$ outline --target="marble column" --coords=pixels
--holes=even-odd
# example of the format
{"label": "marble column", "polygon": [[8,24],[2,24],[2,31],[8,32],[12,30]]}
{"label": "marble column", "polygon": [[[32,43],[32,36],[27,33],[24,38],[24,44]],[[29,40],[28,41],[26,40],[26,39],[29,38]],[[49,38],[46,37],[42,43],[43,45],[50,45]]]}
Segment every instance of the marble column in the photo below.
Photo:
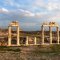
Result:
{"label": "marble column", "polygon": [[44,43],[44,27],[42,25],[42,46]]}
{"label": "marble column", "polygon": [[34,37],[34,44],[36,45],[37,44],[36,39],[36,37]]}
{"label": "marble column", "polygon": [[59,27],[55,27],[57,28],[57,42],[59,45]]}
{"label": "marble column", "polygon": [[19,25],[17,28],[17,46],[21,45],[20,44],[19,33]]}
{"label": "marble column", "polygon": [[28,45],[28,36],[26,36],[26,45]]}
{"label": "marble column", "polygon": [[49,29],[50,33],[50,44],[52,44],[52,27],[50,25]]}
{"label": "marble column", "polygon": [[11,46],[11,26],[9,26],[8,31],[9,29],[8,34],[8,46]]}

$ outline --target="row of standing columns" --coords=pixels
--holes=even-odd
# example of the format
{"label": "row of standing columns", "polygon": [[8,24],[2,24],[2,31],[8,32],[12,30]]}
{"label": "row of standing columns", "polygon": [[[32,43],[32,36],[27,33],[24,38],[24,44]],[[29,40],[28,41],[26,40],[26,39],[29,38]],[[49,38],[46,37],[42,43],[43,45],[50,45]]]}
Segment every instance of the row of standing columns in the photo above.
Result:
{"label": "row of standing columns", "polygon": [[[9,27],[9,33],[8,42],[8,46],[11,46],[11,27]],[[17,33],[17,46],[20,46],[20,42],[19,35],[19,28],[18,26]],[[50,44],[52,44],[52,27],[49,27],[50,35]],[[42,27],[42,44],[44,44],[44,27]],[[57,26],[57,42],[59,45],[59,28]],[[28,40],[29,42],[29,37],[27,35],[26,38],[26,45],[29,45]],[[36,37],[34,37],[34,45],[36,45],[37,44]]]}
{"label": "row of standing columns", "polygon": [[[16,33],[17,41],[17,46],[20,46],[20,36],[19,27],[19,23],[16,21],[12,21],[14,22],[11,22],[8,28],[9,29],[8,32],[8,46],[11,46],[12,34],[12,27],[17,27],[17,35]],[[29,45],[28,40],[29,42],[29,37],[27,35],[26,38],[26,45]],[[36,36],[34,39],[34,43],[36,46]]]}
{"label": "row of standing columns", "polygon": [[[52,44],[52,28],[53,27],[49,26],[50,38],[50,44]],[[44,26],[42,26],[42,44],[44,44]],[[59,28],[57,27],[56,26],[57,30],[56,28],[57,32],[57,44],[59,44]]]}
{"label": "row of standing columns", "polygon": [[[12,35],[11,37],[12,34],[11,31],[11,26],[9,26],[9,31],[8,42],[8,46],[11,46]],[[20,42],[19,33],[19,27],[17,27],[17,46],[20,46]],[[52,44],[52,27],[50,25],[49,29],[50,33],[50,44]],[[42,44],[44,44],[44,26],[42,26]],[[57,30],[56,28],[57,32],[57,42],[59,45],[59,28],[57,27],[56,26]],[[26,38],[26,45],[29,45],[28,40],[29,42],[29,37],[27,35]],[[36,37],[34,39],[34,45],[36,45],[37,44]]]}
{"label": "row of standing columns", "polygon": [[[11,26],[9,26],[9,30],[8,41],[8,46],[11,46],[12,35],[11,37],[12,34],[11,31]],[[19,35],[20,37],[19,32],[19,27],[17,27],[17,46],[20,46],[20,40]],[[26,45],[29,45],[28,40],[29,42],[29,37],[27,35],[26,38]],[[36,46],[36,36],[34,39],[34,43]]]}

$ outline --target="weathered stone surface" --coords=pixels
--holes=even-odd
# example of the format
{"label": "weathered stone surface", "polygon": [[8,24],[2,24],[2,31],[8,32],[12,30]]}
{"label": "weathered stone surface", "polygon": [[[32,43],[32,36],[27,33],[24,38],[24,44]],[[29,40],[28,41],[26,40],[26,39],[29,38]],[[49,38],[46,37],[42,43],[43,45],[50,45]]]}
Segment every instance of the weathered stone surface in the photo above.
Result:
{"label": "weathered stone surface", "polygon": [[[35,46],[30,46],[26,47],[20,47],[18,48],[22,50],[20,52],[8,51],[0,51],[0,60],[60,60],[60,54],[51,53],[47,53],[39,52],[38,51],[45,50],[45,52],[49,50],[50,52],[49,47],[45,47],[41,48],[39,45],[39,47]],[[15,49],[15,48],[14,47],[14,49]],[[47,50],[47,48],[48,48],[48,49]],[[39,49],[40,50],[38,50],[38,49]],[[36,52],[37,51],[37,54]]]}

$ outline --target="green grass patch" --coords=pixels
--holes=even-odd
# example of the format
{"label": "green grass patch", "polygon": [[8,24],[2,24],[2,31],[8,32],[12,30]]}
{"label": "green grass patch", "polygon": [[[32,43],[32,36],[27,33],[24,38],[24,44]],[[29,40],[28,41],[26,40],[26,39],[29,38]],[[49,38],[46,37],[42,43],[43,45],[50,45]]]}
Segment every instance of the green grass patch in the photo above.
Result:
{"label": "green grass patch", "polygon": [[3,51],[9,51],[20,52],[21,51],[20,48],[16,47],[12,47],[0,46],[0,52]]}
{"label": "green grass patch", "polygon": [[35,50],[31,52],[34,54],[35,54],[42,55],[40,54],[48,55],[52,55],[50,54],[55,55],[59,55],[60,53],[60,45],[55,44],[55,45],[43,46],[39,46],[35,47]]}

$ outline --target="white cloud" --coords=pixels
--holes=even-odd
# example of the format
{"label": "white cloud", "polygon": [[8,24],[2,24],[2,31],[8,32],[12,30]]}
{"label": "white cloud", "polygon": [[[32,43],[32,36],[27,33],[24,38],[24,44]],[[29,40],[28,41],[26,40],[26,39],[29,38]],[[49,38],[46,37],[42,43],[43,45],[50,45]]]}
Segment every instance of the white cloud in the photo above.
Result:
{"label": "white cloud", "polygon": [[[36,15],[35,14],[27,10],[20,9],[14,10],[9,10],[5,8],[1,8],[0,11],[0,13],[6,13],[7,14],[8,13],[12,15],[12,14],[15,15],[20,15],[28,17],[32,17]],[[17,13],[16,14],[16,12],[17,12]]]}
{"label": "white cloud", "polygon": [[44,0],[35,0],[34,4],[35,6],[39,6],[44,7],[45,5],[45,4]]}
{"label": "white cloud", "polygon": [[39,18],[44,16],[48,14],[47,12],[36,12],[35,15],[35,17]]}
{"label": "white cloud", "polygon": [[[31,10],[35,10],[35,9],[40,7],[43,8],[47,9],[49,11],[56,10],[54,9],[59,9],[60,11],[60,1],[58,0],[46,0],[48,1],[42,0],[32,0],[32,4],[31,1],[29,6],[32,6],[30,8]],[[16,2],[14,1],[16,0],[5,0],[5,4],[19,8],[21,7],[25,7],[25,5],[23,6],[20,4]],[[24,3],[24,2],[23,1],[23,3]],[[28,3],[29,3],[29,2],[28,1]]]}
{"label": "white cloud", "polygon": [[[4,13],[9,15],[7,16],[13,16],[11,17],[18,16],[20,17],[21,16],[25,17],[23,16],[28,17],[35,17],[39,18],[42,17],[48,13],[46,12],[39,12],[33,13],[30,11],[21,9],[13,10],[8,10],[5,8],[1,8],[0,11],[0,13]],[[17,13],[16,14],[16,12],[17,12]]]}
{"label": "white cloud", "polygon": [[8,12],[8,10],[4,8],[2,8],[2,11]]}
{"label": "white cloud", "polygon": [[19,9],[22,13],[24,16],[31,17],[35,16],[35,14],[27,10]]}
{"label": "white cloud", "polygon": [[32,16],[30,17],[35,16],[35,14],[28,11],[25,11],[25,14],[23,15],[28,16]]}
{"label": "white cloud", "polygon": [[0,13],[8,13],[9,11],[5,8],[1,8],[0,11]]}
{"label": "white cloud", "polygon": [[49,4],[48,2],[47,9],[50,10],[57,10],[55,9],[60,10],[60,4],[58,3],[54,3],[50,2]]}
{"label": "white cloud", "polygon": [[30,17],[42,17],[42,16],[47,14],[47,12],[39,12],[33,13],[27,10],[19,9],[20,12],[22,12],[23,16]]}
{"label": "white cloud", "polygon": [[[42,7],[41,8],[47,9],[49,11],[56,10],[60,10],[60,1],[58,0],[46,0],[48,1],[42,0],[35,0],[33,6],[34,10],[36,8]],[[35,8],[34,9],[34,7],[35,7]]]}

